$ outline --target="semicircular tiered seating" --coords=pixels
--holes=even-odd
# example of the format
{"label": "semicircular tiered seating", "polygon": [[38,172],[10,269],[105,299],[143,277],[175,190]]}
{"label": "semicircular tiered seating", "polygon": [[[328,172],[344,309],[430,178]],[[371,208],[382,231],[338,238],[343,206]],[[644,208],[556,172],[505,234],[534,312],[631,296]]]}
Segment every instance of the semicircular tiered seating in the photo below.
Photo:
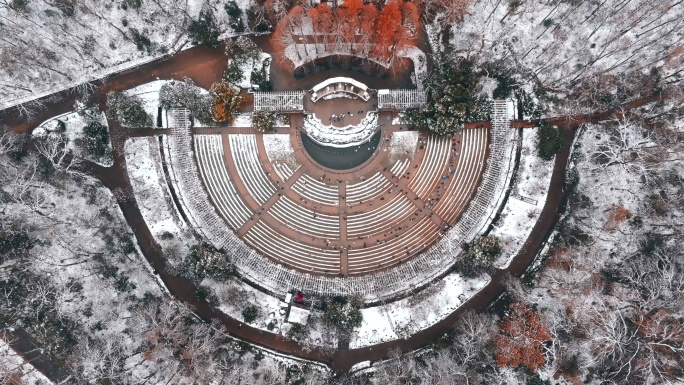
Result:
{"label": "semicircular tiered seating", "polygon": [[[266,256],[288,267],[308,273],[324,275],[362,275],[380,271],[416,257],[438,241],[445,229],[459,218],[475,192],[486,163],[489,128],[467,129],[452,137],[421,136],[421,145],[414,155],[389,162],[381,156],[358,173],[327,175],[312,164],[296,163],[293,159],[297,149],[289,148],[284,136],[270,140],[261,140],[267,134],[195,134],[193,142],[195,157],[204,187],[221,218],[249,245]],[[278,145],[288,158],[287,164],[269,147]]]}

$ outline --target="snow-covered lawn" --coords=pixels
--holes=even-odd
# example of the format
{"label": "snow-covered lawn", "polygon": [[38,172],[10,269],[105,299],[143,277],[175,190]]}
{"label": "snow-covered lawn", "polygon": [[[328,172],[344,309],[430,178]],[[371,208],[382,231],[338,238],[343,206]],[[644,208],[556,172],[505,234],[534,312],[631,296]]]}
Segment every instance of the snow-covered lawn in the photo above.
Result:
{"label": "snow-covered lawn", "polygon": [[520,164],[512,191],[499,219],[490,235],[500,238],[503,245],[503,253],[494,265],[498,268],[506,268],[520,250],[538,219],[545,204],[555,161],[543,161],[537,154],[537,129],[523,129],[523,135]]}
{"label": "snow-covered lawn", "polygon": [[[252,80],[251,78],[252,72],[259,72],[263,69],[265,69],[266,77],[267,81],[270,75],[270,71],[271,55],[263,52],[260,53],[260,58],[254,62],[250,61],[246,61],[240,64],[239,68],[243,76],[241,80],[237,86],[244,88],[252,88],[253,86]],[[268,66],[263,64],[268,60]]]}
{"label": "snow-covered lawn", "polygon": [[487,276],[476,279],[465,279],[456,273],[452,273],[443,279],[434,283],[422,292],[408,298],[385,305],[362,309],[363,321],[362,326],[355,330],[350,342],[350,348],[358,348],[383,342],[407,337],[436,323],[443,319],[485,286],[491,279]]}
{"label": "snow-covered lawn", "polygon": [[125,151],[127,170],[135,195],[137,204],[149,228],[156,240],[164,250],[174,249],[184,255],[188,255],[190,248],[195,242],[190,230],[175,209],[164,177],[158,139],[154,137],[144,137],[139,138],[129,138],[125,144]]}
{"label": "snow-covered lawn", "polygon": [[[108,128],[106,117],[104,113],[96,112],[89,110],[85,110],[82,112],[71,112],[60,115],[50,119],[40,124],[31,134],[35,137],[44,137],[47,135],[59,135],[59,122],[64,123],[64,134],[68,140],[66,144],[68,150],[70,150],[77,156],[89,160],[107,167],[113,165],[113,159],[111,162],[104,164],[83,153],[77,144],[78,140],[82,139],[85,126],[91,121],[97,121]],[[107,145],[111,151],[111,140]]]}
{"label": "snow-covered lawn", "polygon": [[[245,283],[239,280],[229,280],[222,283],[212,279],[205,279],[200,285],[211,288],[212,292],[217,295],[220,304],[218,308],[219,310],[237,320],[243,320],[242,312],[247,306],[254,305],[258,310],[258,318],[249,325],[271,333],[280,333],[285,316],[280,314],[280,305],[285,297],[285,293],[280,299],[257,290]],[[269,323],[273,324],[272,330],[268,330]]]}

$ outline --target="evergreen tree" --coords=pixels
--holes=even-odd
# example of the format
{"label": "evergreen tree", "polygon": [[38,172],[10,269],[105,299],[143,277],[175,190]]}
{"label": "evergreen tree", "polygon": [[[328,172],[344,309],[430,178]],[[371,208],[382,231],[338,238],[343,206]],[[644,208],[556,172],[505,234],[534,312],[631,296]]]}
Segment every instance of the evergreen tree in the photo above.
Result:
{"label": "evergreen tree", "polygon": [[84,154],[101,163],[108,163],[112,161],[113,155],[108,145],[109,143],[109,135],[107,127],[98,121],[92,120],[83,128],[83,138],[78,141],[78,144]]}
{"label": "evergreen tree", "polygon": [[211,12],[201,11],[197,20],[192,21],[188,28],[188,36],[191,40],[193,44],[198,45],[203,44],[209,47],[214,48],[218,47],[220,43],[218,38],[220,34],[219,28],[213,15]]}
{"label": "evergreen tree", "polygon": [[153,122],[151,116],[143,109],[143,101],[137,96],[131,96],[121,92],[112,91],[107,94],[107,105],[110,117],[118,121],[123,125],[127,127],[143,128],[144,127],[153,127]]}
{"label": "evergreen tree", "polygon": [[234,0],[232,0],[225,4],[224,8],[229,18],[229,26],[236,32],[243,32],[245,28],[242,18],[242,11]]}
{"label": "evergreen tree", "polygon": [[464,60],[455,65],[447,62],[440,64],[427,82],[427,87],[429,94],[430,102],[421,108],[407,111],[404,119],[406,123],[414,125],[422,129],[426,129],[438,135],[450,135],[462,129],[466,122],[471,121],[488,120],[491,104],[487,99],[476,95],[475,88],[479,75],[474,71],[471,63]]}
{"label": "evergreen tree", "polygon": [[563,148],[563,141],[560,135],[558,128],[548,123],[543,122],[537,133],[538,143],[538,153],[539,157],[547,161],[552,160],[555,155]]}

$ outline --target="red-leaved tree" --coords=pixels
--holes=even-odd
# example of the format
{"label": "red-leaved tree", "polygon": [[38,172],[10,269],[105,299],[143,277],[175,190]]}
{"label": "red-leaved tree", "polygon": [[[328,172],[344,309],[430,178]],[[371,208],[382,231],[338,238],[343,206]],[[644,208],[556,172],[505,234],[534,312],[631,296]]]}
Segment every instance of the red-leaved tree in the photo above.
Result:
{"label": "red-leaved tree", "polygon": [[498,366],[524,366],[533,371],[538,370],[545,362],[543,351],[543,344],[551,339],[551,335],[542,321],[539,313],[521,303],[514,303],[509,306],[512,312],[499,323],[499,333],[495,339],[496,350],[494,355]]}
{"label": "red-leaved tree", "polygon": [[390,62],[393,56],[393,50],[400,44],[403,33],[402,16],[399,5],[396,0],[391,0],[382,10],[379,14],[375,28],[375,37],[373,53],[375,56],[388,62]]}
{"label": "red-leaved tree", "polygon": [[361,17],[364,5],[362,0],[345,0],[341,7],[339,7],[337,11],[338,19],[338,27],[339,35],[343,43],[350,44],[350,50],[353,54],[357,36],[361,29]]}

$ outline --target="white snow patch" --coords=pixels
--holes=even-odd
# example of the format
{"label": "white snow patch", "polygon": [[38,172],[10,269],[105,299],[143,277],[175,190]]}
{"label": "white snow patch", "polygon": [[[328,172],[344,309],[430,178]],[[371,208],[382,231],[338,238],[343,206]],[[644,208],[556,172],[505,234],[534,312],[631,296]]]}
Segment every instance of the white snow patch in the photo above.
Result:
{"label": "white snow patch", "polygon": [[265,134],[263,137],[264,144],[267,156],[279,177],[284,181],[288,179],[299,169],[300,165],[297,161],[295,155],[294,150],[291,143],[289,134]]}
{"label": "white snow patch", "polygon": [[[59,122],[63,123],[65,127],[64,133],[68,140],[66,144],[68,150],[70,150],[77,156],[99,164],[106,167],[112,166],[113,161],[106,163],[102,163],[83,153],[76,143],[84,137],[83,131],[85,126],[91,121],[97,121],[109,129],[106,117],[104,113],[90,110],[85,110],[81,112],[72,111],[52,118],[42,123],[32,131],[33,137],[44,137],[47,135],[59,135]],[[108,144],[109,149],[112,150],[111,141]]]}
{"label": "white snow patch", "polygon": [[15,379],[19,379],[21,384],[28,385],[35,385],[54,384],[46,377],[21,356],[17,353],[0,337],[0,373],[12,373]]}
{"label": "white snow patch", "polygon": [[450,314],[481,289],[489,283],[490,277],[486,276],[475,279],[465,279],[456,273],[452,273],[426,289],[423,293],[385,305],[362,309],[363,321],[362,326],[355,331],[350,342],[350,348],[358,348],[401,338],[405,338],[438,322]]}
{"label": "white snow patch", "polygon": [[538,129],[523,129],[523,137],[520,163],[515,184],[500,218],[491,234],[501,239],[503,246],[503,253],[493,265],[498,268],[506,268],[521,249],[537,221],[545,204],[555,161],[544,161],[536,155]]}
{"label": "white snow patch", "polygon": [[158,243],[166,250],[174,249],[183,255],[187,255],[191,247],[195,242],[188,225],[175,213],[170,193],[162,186],[166,186],[166,180],[163,173],[159,145],[156,137],[146,137],[142,138],[129,138],[125,144],[125,151],[127,170],[136,199],[137,204],[150,230]]}
{"label": "white snow patch", "polygon": [[390,141],[390,152],[389,157],[391,164],[399,160],[409,159],[413,160],[420,135],[419,131],[404,131],[400,132],[393,132]]}

